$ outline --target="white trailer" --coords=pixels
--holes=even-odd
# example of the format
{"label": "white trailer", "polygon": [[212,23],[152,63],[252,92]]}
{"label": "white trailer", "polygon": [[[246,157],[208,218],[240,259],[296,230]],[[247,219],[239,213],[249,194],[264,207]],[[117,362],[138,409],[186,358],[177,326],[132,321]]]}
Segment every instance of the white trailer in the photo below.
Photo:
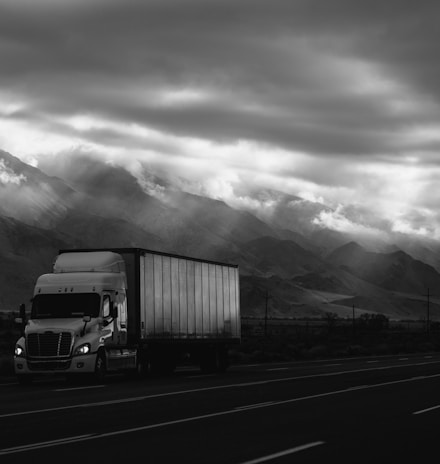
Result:
{"label": "white trailer", "polygon": [[139,374],[150,371],[169,372],[183,359],[191,359],[199,364],[204,372],[225,370],[228,364],[228,346],[241,341],[240,322],[239,271],[236,265],[203,260],[138,248],[117,248],[119,249],[61,250],[54,264],[53,273],[40,276],[35,286],[30,319],[25,322],[24,334],[17,343],[15,350],[15,372],[20,382],[27,383],[37,374],[63,373],[70,375],[91,373],[100,380],[107,371],[132,370]]}

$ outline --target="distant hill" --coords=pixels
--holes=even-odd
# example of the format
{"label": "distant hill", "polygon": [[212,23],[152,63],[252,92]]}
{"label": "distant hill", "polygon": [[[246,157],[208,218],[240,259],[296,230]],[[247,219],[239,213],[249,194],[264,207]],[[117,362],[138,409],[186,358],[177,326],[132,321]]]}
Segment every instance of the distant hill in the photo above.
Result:
{"label": "distant hill", "polygon": [[351,242],[332,252],[327,258],[328,261],[345,269],[357,276],[365,280],[388,290],[406,293],[412,293],[420,295],[426,294],[428,288],[435,289],[440,287],[440,275],[433,267],[413,258],[409,255],[401,250],[390,253],[379,253],[369,252],[355,242]]}
{"label": "distant hill", "polygon": [[[65,156],[56,163],[45,162],[38,168],[30,166],[7,152],[0,152],[0,309],[14,309],[31,297],[36,276],[51,271],[53,261],[60,248],[138,247],[239,264],[241,280],[241,306],[244,315],[257,316],[264,314],[266,295],[270,295],[269,304],[271,314],[280,317],[321,317],[330,311],[343,317],[350,316],[353,303],[361,311],[379,312],[393,317],[420,318],[427,287],[434,294],[440,283],[440,275],[435,266],[440,245],[432,240],[409,240],[396,235],[396,243],[384,244],[378,242],[368,249],[365,238],[360,245],[352,236],[317,225],[314,219],[320,214],[333,212],[325,205],[273,190],[256,190],[246,193],[253,202],[266,205],[262,210],[233,208],[225,202],[186,192],[171,180],[149,172],[143,167],[134,175],[124,168],[84,156]],[[440,317],[434,295],[432,318]]]}
{"label": "distant hill", "polygon": [[12,218],[0,217],[0,307],[4,309],[18,309],[18,305],[24,302],[28,303],[31,297],[36,278],[42,274],[51,271],[54,258],[60,248],[65,248],[69,246],[68,238],[56,231],[43,230],[23,223]]}
{"label": "distant hill", "polygon": [[80,248],[85,248],[89,247],[96,248],[116,248],[121,246],[128,247],[139,247],[142,243],[144,248],[159,250],[167,247],[161,238],[153,234],[146,231],[138,226],[127,221],[116,217],[104,217],[88,213],[75,209],[68,212],[58,223],[56,229],[63,234],[66,240],[70,243],[71,247]]}
{"label": "distant hill", "polygon": [[269,276],[276,275],[283,278],[292,278],[298,275],[302,275],[311,271],[325,268],[325,264],[320,258],[310,251],[303,248],[292,240],[281,240],[274,237],[270,237],[264,236],[244,243],[241,247],[253,264],[254,267],[263,275]]}
{"label": "distant hill", "polygon": [[47,175],[38,169],[24,163],[17,158],[6,152],[0,150],[0,170],[3,174],[0,183],[0,216],[13,217],[28,224],[48,228],[55,226],[57,221],[69,208],[76,200],[76,192],[60,179]]}

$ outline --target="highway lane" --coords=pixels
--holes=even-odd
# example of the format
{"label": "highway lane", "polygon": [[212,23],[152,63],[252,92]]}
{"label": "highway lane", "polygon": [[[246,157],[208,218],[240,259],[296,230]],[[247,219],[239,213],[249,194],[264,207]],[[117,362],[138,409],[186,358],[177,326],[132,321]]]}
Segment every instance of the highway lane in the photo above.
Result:
{"label": "highway lane", "polygon": [[9,381],[1,383],[0,428],[5,431],[0,438],[0,462],[24,462],[29,459],[53,459],[62,454],[63,461],[74,462],[88,454],[112,461],[127,455],[149,457],[149,462],[220,462],[225,463],[258,462],[290,462],[294,454],[296,462],[318,462],[329,457],[349,462],[388,459],[413,455],[420,458],[436,447],[436,425],[439,419],[440,355],[432,354],[245,366],[236,366],[223,376],[200,376],[197,370],[184,370],[171,377],[134,382],[115,377],[103,385],[72,385],[56,380],[39,382],[30,387],[22,388]]}

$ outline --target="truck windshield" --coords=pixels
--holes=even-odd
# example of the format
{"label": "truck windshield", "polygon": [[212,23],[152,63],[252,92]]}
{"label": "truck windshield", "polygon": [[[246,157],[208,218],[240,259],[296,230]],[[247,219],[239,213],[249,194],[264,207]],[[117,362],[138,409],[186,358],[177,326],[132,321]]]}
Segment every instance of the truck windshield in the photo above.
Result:
{"label": "truck windshield", "polygon": [[31,318],[35,319],[44,318],[76,318],[88,315],[95,317],[99,316],[100,302],[100,296],[96,293],[67,293],[62,294],[40,294],[34,297],[32,305]]}

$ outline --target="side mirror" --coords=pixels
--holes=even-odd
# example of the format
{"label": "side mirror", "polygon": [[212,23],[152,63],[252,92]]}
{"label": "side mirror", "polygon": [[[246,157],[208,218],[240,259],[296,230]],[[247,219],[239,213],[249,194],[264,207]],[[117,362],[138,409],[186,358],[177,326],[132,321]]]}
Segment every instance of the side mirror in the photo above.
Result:
{"label": "side mirror", "polygon": [[84,324],[83,328],[81,332],[81,336],[84,336],[85,334],[85,330],[88,322],[89,323],[91,320],[91,316],[89,315],[83,315],[82,321],[83,319]]}
{"label": "side mirror", "polygon": [[25,305],[26,304],[21,304],[19,308],[19,316],[22,320],[22,322],[24,322],[26,318]]}

